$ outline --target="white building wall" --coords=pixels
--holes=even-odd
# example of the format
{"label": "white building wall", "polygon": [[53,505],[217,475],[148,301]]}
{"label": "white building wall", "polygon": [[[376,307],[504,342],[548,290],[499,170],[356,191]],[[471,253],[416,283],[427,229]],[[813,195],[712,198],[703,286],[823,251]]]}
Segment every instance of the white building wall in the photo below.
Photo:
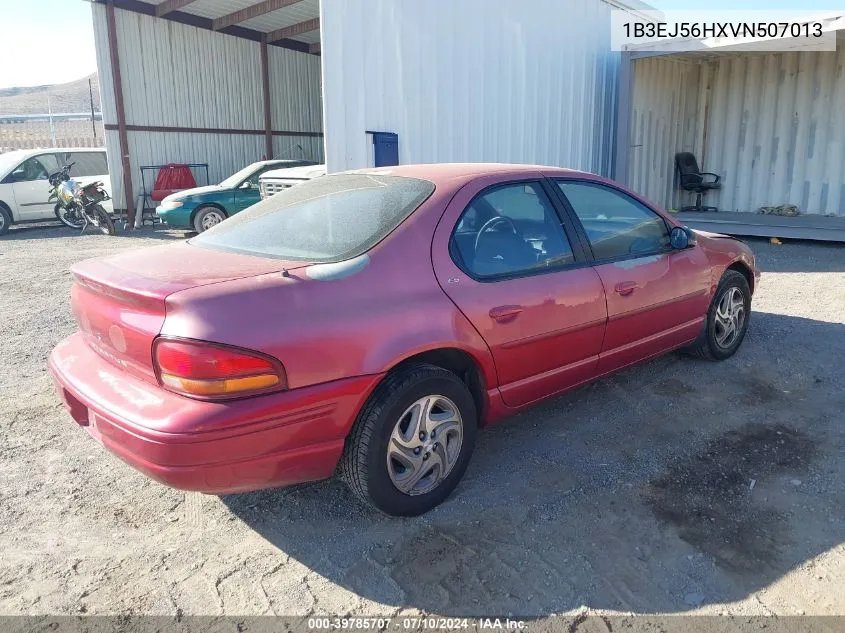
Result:
{"label": "white building wall", "polygon": [[373,146],[367,130],[398,133],[400,164],[451,161],[489,161],[559,165],[610,174],[619,54],[610,51],[610,4],[597,0],[525,0],[495,3],[495,10],[487,0],[335,0],[321,3],[321,31],[326,152],[329,172],[368,166]]}
{"label": "white building wall", "polygon": [[646,58],[634,61],[632,111],[630,135],[628,182],[637,191],[668,208],[694,203],[692,195],[679,192],[675,183],[674,152],[694,151],[702,169],[721,175],[722,189],[706,194],[705,203],[724,211],[755,212],[762,206],[796,204],[803,214],[845,215],[845,48],[834,52],[791,52],[762,54],[734,53],[703,59],[692,56]]}
{"label": "white building wall", "polygon": [[[115,13],[126,119],[127,125],[225,129],[227,133],[128,131],[134,198],[141,190],[139,166],[172,163],[208,163],[211,183],[218,182],[249,163],[262,159],[265,153],[262,81],[259,43],[118,9]],[[320,94],[320,61],[318,57],[272,46],[268,49],[271,93],[271,117],[273,130],[322,133],[322,114]],[[105,5],[92,4],[104,123],[115,125],[117,120],[108,44]],[[303,135],[275,135],[274,141],[275,156],[303,158],[320,161],[324,158],[322,137]],[[118,131],[107,130],[106,145],[116,208],[125,208]],[[150,174],[148,188],[156,174]],[[205,177],[197,174],[198,184]]]}

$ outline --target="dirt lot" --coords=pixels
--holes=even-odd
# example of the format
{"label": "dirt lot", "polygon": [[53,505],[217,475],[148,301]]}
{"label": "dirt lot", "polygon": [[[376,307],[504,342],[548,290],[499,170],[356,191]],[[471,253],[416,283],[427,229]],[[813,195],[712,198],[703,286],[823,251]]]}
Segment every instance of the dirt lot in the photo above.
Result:
{"label": "dirt lot", "polygon": [[339,482],[323,482],[296,489],[218,498],[178,492],[148,480],[101,449],[62,410],[46,371],[46,357],[56,342],[74,330],[69,308],[69,266],[75,261],[182,236],[148,232],[131,237],[75,236],[67,229],[15,229],[0,242],[0,320],[3,324],[0,364],[0,614],[296,614],[388,614],[417,611],[450,615],[516,614],[522,616],[589,610],[626,613],[845,614],[845,247],[790,243],[780,246],[752,242],[764,272],[746,342],[734,359],[716,364],[670,355],[554,400],[482,433],[465,480],[446,504],[424,517],[400,521],[365,511]]}

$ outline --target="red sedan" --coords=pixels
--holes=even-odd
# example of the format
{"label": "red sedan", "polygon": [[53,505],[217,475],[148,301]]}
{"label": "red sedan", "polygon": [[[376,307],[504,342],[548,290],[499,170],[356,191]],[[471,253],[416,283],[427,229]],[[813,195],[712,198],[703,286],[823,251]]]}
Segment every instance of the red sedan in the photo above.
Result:
{"label": "red sedan", "polygon": [[727,236],[694,232],[619,185],[590,174],[550,167],[468,164],[410,166],[329,175],[286,190],[188,241],[82,262],[73,268],[72,306],[80,330],[54,349],[49,364],[64,403],[75,421],[127,463],[163,483],[182,489],[221,494],[287,485],[329,477],[338,470],[361,499],[389,515],[418,515],[443,502],[461,479],[472,453],[477,430],[536,402],[651,357],[682,347],[711,360],[727,359],[738,350],[748,326],[752,293],[760,275],[749,247]]}

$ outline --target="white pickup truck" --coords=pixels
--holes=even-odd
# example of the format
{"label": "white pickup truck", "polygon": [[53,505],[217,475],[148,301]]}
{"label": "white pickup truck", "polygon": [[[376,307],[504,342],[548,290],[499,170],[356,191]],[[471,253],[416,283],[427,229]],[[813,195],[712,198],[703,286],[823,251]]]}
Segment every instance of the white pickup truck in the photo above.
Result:
{"label": "white pickup truck", "polygon": [[[48,200],[50,187],[48,180],[49,175],[59,171],[66,165],[74,163],[70,173],[71,177],[84,185],[94,181],[102,182],[110,197],[111,191],[105,148],[54,148],[19,150],[0,154],[0,235],[5,234],[13,223],[42,221],[56,218],[56,202]],[[111,200],[102,203],[107,212],[113,212]]]}
{"label": "white pickup truck", "polygon": [[326,174],[326,165],[313,165],[278,169],[265,172],[259,177],[259,188],[262,201],[263,200],[283,190],[300,183]]}

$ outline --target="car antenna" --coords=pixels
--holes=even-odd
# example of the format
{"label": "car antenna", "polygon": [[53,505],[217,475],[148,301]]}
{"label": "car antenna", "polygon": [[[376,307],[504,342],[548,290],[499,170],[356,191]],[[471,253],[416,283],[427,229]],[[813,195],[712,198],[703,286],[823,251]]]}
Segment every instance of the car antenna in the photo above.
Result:
{"label": "car antenna", "polygon": [[[281,276],[287,278],[292,278],[292,276],[287,268],[282,267],[281,272]],[[332,262],[309,262],[306,267],[319,266],[324,265]]]}

